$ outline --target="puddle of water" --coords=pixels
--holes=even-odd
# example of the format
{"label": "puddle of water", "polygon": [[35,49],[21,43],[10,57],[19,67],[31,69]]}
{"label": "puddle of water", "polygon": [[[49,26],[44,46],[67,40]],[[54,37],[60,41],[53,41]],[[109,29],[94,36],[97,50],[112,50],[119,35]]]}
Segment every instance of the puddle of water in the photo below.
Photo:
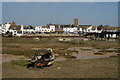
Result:
{"label": "puddle of water", "polygon": [[91,50],[95,53],[100,51],[102,50],[96,49]]}
{"label": "puddle of water", "polygon": [[98,55],[89,55],[81,54],[77,54],[76,57],[76,59],[88,59],[99,58],[103,58],[108,56]]}
{"label": "puddle of water", "polygon": [[73,53],[69,55],[74,56],[76,57],[77,53]]}
{"label": "puddle of water", "polygon": [[3,62],[7,62],[15,60],[27,60],[28,61],[32,59],[5,59],[7,60],[2,60],[2,64]]}
{"label": "puddle of water", "polygon": [[119,50],[114,48],[108,48],[110,49],[105,49],[108,50]]}
{"label": "puddle of water", "polygon": [[[91,47],[75,47],[73,48],[68,48],[68,50],[74,50],[78,51],[78,54],[73,55],[77,58],[75,59],[87,59],[100,58],[110,57],[112,55],[117,55],[114,53],[102,55],[95,55],[93,54],[101,50],[97,49],[95,49]],[[90,49],[90,51],[84,50],[86,51],[80,49]],[[109,50],[116,50],[113,48],[109,48],[111,49],[106,49]]]}
{"label": "puddle of water", "polygon": [[78,47],[81,49],[94,49],[91,47]]}
{"label": "puddle of water", "polygon": [[[78,51],[78,55],[77,53],[72,53],[71,55],[76,57],[76,59],[89,59],[98,58],[102,58],[109,57],[113,55],[113,56],[118,54],[114,52],[113,52],[109,54],[108,52],[108,54],[100,55],[95,55],[93,54],[101,50],[97,49],[95,49],[91,47],[72,47],[74,48],[69,48],[66,50],[77,51]],[[6,62],[14,60],[32,60],[30,59],[29,59],[23,56],[17,56],[5,54],[2,56],[2,60],[0,61],[5,62]],[[64,61],[67,59],[65,57],[61,56],[57,57],[56,58],[54,61]],[[108,48],[110,49],[105,49],[108,50],[118,50],[114,48]],[[84,50],[86,51],[80,49],[91,49],[89,50]]]}
{"label": "puddle of water", "polygon": [[72,47],[74,48],[69,48],[66,50],[71,50],[78,51],[82,49],[83,50],[92,50],[94,48],[90,47]]}
{"label": "puddle of water", "polygon": [[85,53],[86,54],[80,53],[76,55],[76,59],[87,59],[100,58],[104,58],[112,56],[116,56],[118,54],[116,53],[107,54],[107,53],[103,55],[93,55],[95,54],[91,55],[93,54],[89,55]]}
{"label": "puddle of water", "polygon": [[32,60],[24,56],[19,56],[7,54],[2,54],[2,60],[0,61],[5,62],[6,62],[14,60]]}

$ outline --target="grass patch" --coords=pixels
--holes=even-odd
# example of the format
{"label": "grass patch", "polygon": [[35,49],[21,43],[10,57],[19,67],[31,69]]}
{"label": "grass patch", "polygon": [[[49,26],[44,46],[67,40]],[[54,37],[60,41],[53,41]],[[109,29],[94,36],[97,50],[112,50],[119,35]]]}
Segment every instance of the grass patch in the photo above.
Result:
{"label": "grass patch", "polygon": [[26,66],[27,66],[28,63],[31,63],[25,60],[16,60],[14,61],[6,62],[5,64],[13,65]]}
{"label": "grass patch", "polygon": [[[70,58],[65,61],[55,62],[52,66],[41,69],[32,69],[28,70],[28,69],[23,66],[25,66],[27,62],[25,61],[12,61],[8,63],[3,63],[3,72],[2,74],[3,78],[117,78],[118,72],[118,63],[117,61],[118,59],[114,57],[112,57],[110,58],[93,59],[86,59],[80,60],[72,58]],[[57,68],[59,67],[60,69]]]}
{"label": "grass patch", "polygon": [[[92,47],[103,50],[109,48],[114,47],[118,47],[118,42],[112,41],[114,42],[110,41],[80,41],[78,42],[77,40],[73,40],[66,42],[60,42],[55,38],[49,39],[45,38],[39,39],[41,40],[36,40],[32,38],[20,38],[22,39],[12,37],[6,38],[8,37],[3,37],[2,40],[2,53],[4,54],[8,54],[21,55],[28,56],[28,57],[34,54],[34,52],[33,48],[49,48],[58,49],[62,49],[60,48],[66,49],[70,47]],[[65,50],[60,50],[62,51],[57,50],[59,51],[54,51],[57,53],[63,55],[65,52]],[[90,49],[86,49],[84,50],[88,50]]]}

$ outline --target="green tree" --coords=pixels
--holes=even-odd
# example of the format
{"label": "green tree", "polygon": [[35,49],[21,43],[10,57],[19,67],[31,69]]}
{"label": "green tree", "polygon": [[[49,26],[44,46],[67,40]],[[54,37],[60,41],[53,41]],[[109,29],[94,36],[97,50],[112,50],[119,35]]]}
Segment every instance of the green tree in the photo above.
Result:
{"label": "green tree", "polygon": [[99,30],[108,30],[106,29],[110,26],[108,25],[100,25],[96,28]]}
{"label": "green tree", "polygon": [[102,30],[103,29],[103,25],[99,25],[97,28],[97,30]]}

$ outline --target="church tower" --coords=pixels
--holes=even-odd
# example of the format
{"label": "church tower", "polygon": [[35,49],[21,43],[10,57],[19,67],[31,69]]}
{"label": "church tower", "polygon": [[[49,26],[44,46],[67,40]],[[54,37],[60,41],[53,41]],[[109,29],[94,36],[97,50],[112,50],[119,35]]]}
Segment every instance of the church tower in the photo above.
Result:
{"label": "church tower", "polygon": [[76,17],[74,20],[74,26],[77,26],[75,27],[79,26],[79,21]]}

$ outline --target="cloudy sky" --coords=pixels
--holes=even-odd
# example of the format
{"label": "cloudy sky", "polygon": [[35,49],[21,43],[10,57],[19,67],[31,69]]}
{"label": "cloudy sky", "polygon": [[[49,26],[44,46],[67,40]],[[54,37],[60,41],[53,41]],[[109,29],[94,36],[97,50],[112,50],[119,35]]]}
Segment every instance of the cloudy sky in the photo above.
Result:
{"label": "cloudy sky", "polygon": [[46,2],[21,2],[3,2],[2,5],[2,21],[3,23],[8,22],[14,21],[18,23],[16,24],[31,25],[45,25],[49,23],[62,24],[72,24],[74,18],[78,18],[80,22],[80,24],[85,24],[96,25],[94,26],[98,25],[103,24],[101,25],[118,26],[118,3],[116,2],[57,2],[59,3],[51,2],[52,3]]}

